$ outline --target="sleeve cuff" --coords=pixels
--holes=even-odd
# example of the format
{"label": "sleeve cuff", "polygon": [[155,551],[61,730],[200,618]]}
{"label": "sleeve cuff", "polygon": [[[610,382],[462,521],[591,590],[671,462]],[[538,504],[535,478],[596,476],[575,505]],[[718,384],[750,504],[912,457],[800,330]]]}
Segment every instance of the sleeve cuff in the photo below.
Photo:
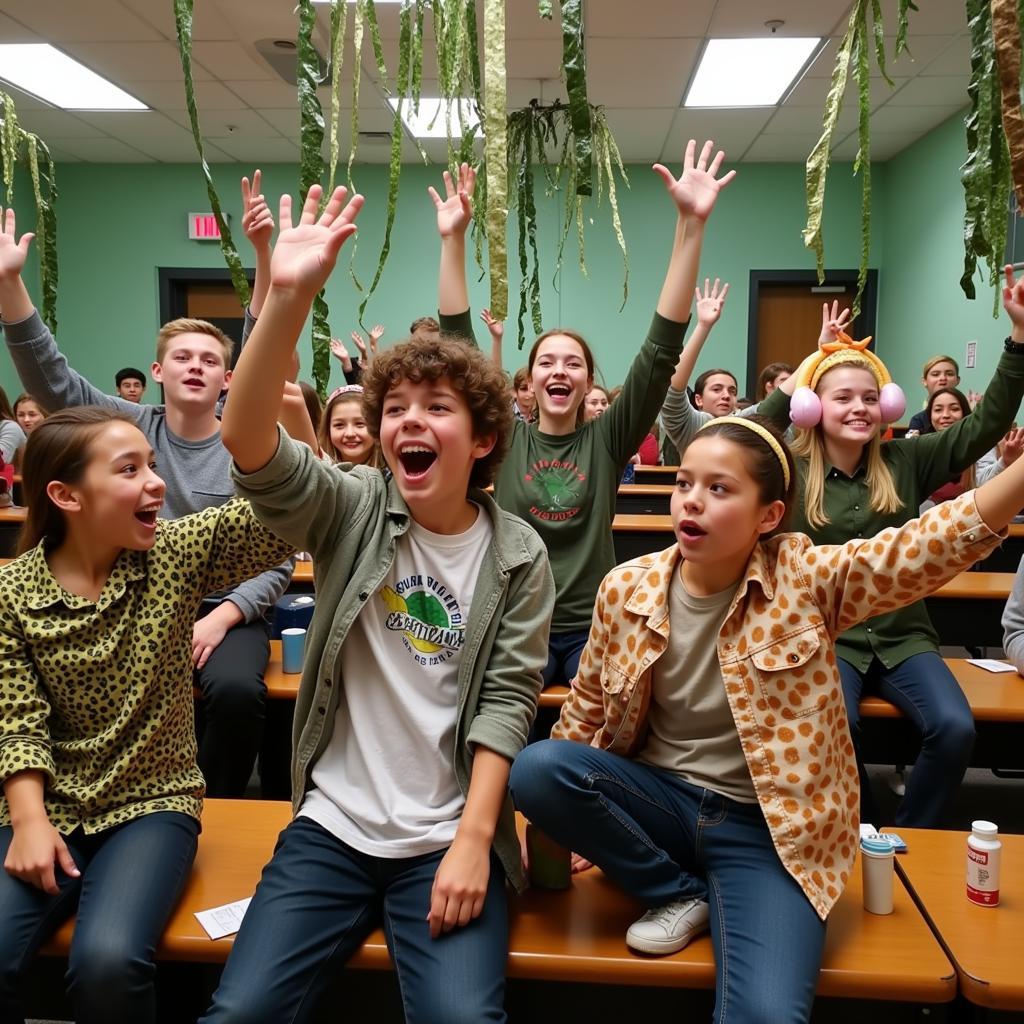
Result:
{"label": "sleeve cuff", "polygon": [[12,322],[3,321],[4,332],[9,344],[28,344],[44,333],[44,325],[37,310],[33,310],[30,316],[20,321]]}
{"label": "sleeve cuff", "polygon": [[499,720],[482,715],[477,715],[470,727],[467,738],[469,744],[484,746],[498,754],[513,761],[526,744],[527,732],[520,733]]}
{"label": "sleeve cuff", "polygon": [[682,349],[686,331],[689,323],[689,319],[682,322],[677,322],[666,318],[655,312],[648,333],[648,338],[651,342],[659,347],[671,349],[678,351]]}

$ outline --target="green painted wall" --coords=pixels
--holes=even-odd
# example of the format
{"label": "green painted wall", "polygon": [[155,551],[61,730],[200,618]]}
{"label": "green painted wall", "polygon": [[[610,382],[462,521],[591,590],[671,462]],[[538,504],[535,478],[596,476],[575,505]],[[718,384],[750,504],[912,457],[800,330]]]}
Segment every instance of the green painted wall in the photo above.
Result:
{"label": "green painted wall", "polygon": [[[967,301],[958,283],[963,269],[963,231],[964,199],[958,171],[967,156],[962,115],[958,114],[883,166],[883,186],[875,208],[875,219],[882,233],[883,272],[881,276],[878,350],[894,376],[907,389],[910,408],[917,409],[924,395],[920,382],[922,363],[936,353],[950,354],[960,362],[963,387],[983,391],[999,357],[1010,324],[1000,306],[998,319],[992,317],[993,290],[980,273],[976,279],[977,300]],[[977,367],[969,370],[963,365],[967,341],[978,340]]]}
{"label": "green painted wall", "polygon": [[[112,373],[126,363],[149,366],[159,323],[157,269],[162,266],[222,266],[218,246],[187,241],[185,213],[209,208],[203,182],[195,165],[77,165],[59,167],[60,344],[74,366],[102,386],[112,386]],[[559,230],[559,204],[553,199],[542,202],[538,243],[545,265],[542,273],[544,324],[576,327],[593,343],[602,375],[609,384],[620,383],[647,328],[662,281],[676,216],[659,180],[647,166],[629,166],[631,189],[620,189],[620,202],[630,261],[630,297],[621,314],[622,266],[606,204],[588,211],[594,222],[587,225],[587,278],[579,273],[571,235],[558,291],[552,286],[553,254]],[[732,292],[704,364],[745,367],[748,282],[751,269],[810,269],[814,262],[799,238],[805,215],[802,166],[754,163],[743,167],[711,220],[701,273],[731,281]],[[366,312],[366,323],[384,322],[388,338],[400,338],[412,319],[436,309],[437,241],[427,184],[439,184],[437,168],[405,167],[390,260],[379,288]],[[830,267],[857,265],[859,188],[846,164],[832,170],[825,226]],[[386,168],[375,166],[358,167],[357,184],[370,199],[360,221],[357,273],[364,283],[371,278],[383,232]],[[356,323],[357,294],[344,263],[327,288],[334,332],[345,338]],[[213,171],[226,208],[231,214],[244,261],[250,262],[240,228],[239,178],[252,168],[218,164]],[[294,167],[278,165],[264,168],[264,190],[270,197],[297,186]],[[514,221],[510,231],[513,312],[517,304],[518,277]],[[474,310],[488,303],[487,280],[471,287]],[[0,383],[18,388],[5,352],[0,357]],[[506,341],[506,365],[513,369],[526,359]],[[308,340],[301,348],[304,366],[309,367]]]}

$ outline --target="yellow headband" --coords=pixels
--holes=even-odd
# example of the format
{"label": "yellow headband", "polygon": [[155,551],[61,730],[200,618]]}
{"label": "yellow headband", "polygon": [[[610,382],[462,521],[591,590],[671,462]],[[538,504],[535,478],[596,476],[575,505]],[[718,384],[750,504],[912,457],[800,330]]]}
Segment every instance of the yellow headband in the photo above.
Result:
{"label": "yellow headband", "polygon": [[829,370],[837,365],[848,362],[859,363],[866,366],[875,376],[880,389],[893,381],[884,363],[866,347],[872,340],[870,336],[855,342],[846,332],[839,332],[836,342],[820,345],[817,361],[808,360],[809,365],[801,365],[795,387],[805,386],[814,390],[823,375]]}
{"label": "yellow headband", "polygon": [[781,444],[765,427],[749,418],[731,415],[715,418],[707,421],[701,426],[700,431],[712,425],[727,423],[743,426],[752,431],[764,440],[774,452],[781,466],[784,480],[784,488],[787,493],[790,485],[790,470],[786,455]]}

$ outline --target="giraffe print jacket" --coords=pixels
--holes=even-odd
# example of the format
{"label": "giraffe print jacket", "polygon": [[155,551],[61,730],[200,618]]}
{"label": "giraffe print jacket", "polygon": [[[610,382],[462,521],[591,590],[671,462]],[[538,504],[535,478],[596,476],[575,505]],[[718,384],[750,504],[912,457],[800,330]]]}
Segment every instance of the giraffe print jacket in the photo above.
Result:
{"label": "giraffe print jacket", "polygon": [[[859,820],[859,782],[834,649],[834,638],[855,623],[922,598],[995,548],[1001,539],[978,516],[972,491],[901,526],[840,545],[814,546],[804,534],[782,534],[756,546],[717,639],[722,678],[754,788],[780,859],[823,920],[847,883],[855,859]],[[587,743],[630,757],[643,747],[652,688],[652,666],[666,649],[669,632],[669,586],[681,558],[678,546],[619,565],[606,576],[599,591],[587,647],[552,737]]]}

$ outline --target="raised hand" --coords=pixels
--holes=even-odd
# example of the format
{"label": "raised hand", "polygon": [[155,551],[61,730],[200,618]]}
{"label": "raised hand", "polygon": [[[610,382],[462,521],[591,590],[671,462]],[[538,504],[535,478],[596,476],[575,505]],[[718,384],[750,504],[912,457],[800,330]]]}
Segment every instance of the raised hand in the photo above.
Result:
{"label": "raised hand", "polygon": [[347,189],[341,186],[335,189],[322,214],[318,218],[317,210],[323,188],[315,183],[309,190],[297,226],[292,226],[291,195],[283,195],[280,200],[279,215],[280,230],[271,261],[271,283],[274,288],[303,294],[311,300],[324,284],[332,271],[342,244],[357,230],[354,223],[364,202],[363,197],[357,194],[346,203]]}
{"label": "raised hand", "polygon": [[270,246],[274,227],[274,222],[272,214],[264,196],[260,191],[261,181],[261,169],[256,169],[253,174],[252,184],[246,176],[241,179],[242,203],[242,227],[244,233],[254,248],[258,249]]}
{"label": "raised hand", "polygon": [[1009,466],[1016,462],[1024,451],[1024,429],[1015,427],[1006,434],[999,445],[999,455],[1005,466]]}
{"label": "raised hand", "polygon": [[376,354],[379,342],[385,332],[385,327],[381,324],[376,324],[371,328],[369,332],[371,356]]}
{"label": "raised hand", "polygon": [[503,336],[503,321],[495,319],[491,314],[490,310],[485,308],[481,310],[480,317],[487,327],[493,339],[497,340],[501,340]]}
{"label": "raised hand", "polygon": [[351,371],[352,365],[351,357],[341,340],[337,338],[332,338],[330,342],[330,352],[338,359],[342,366],[343,372],[347,373]]}
{"label": "raised hand", "polygon": [[458,170],[457,180],[453,180],[449,171],[444,170],[443,178],[447,197],[443,200],[432,186],[427,188],[436,208],[438,232],[442,238],[459,237],[464,236],[473,215],[472,200],[476,179],[476,172],[468,163],[463,163]]}
{"label": "raised hand", "polygon": [[726,283],[720,287],[720,280],[716,278],[712,287],[708,278],[705,278],[703,294],[698,286],[695,290],[696,307],[698,323],[710,329],[719,320],[730,285]]}
{"label": "raised hand", "polygon": [[708,218],[722,189],[726,187],[735,177],[736,171],[732,169],[720,178],[716,177],[725,158],[724,152],[720,150],[712,156],[714,145],[710,140],[705,143],[695,162],[696,142],[692,139],[688,142],[684,158],[682,174],[677,180],[665,165],[655,164],[652,168],[662,179],[682,218],[694,218],[703,222]]}
{"label": "raised hand", "polygon": [[15,209],[9,208],[5,211],[0,207],[0,223],[3,227],[0,231],[0,281],[10,280],[19,277],[24,267],[34,233],[29,232],[22,235],[20,241],[15,241],[16,229]]}
{"label": "raised hand", "polygon": [[[1005,282],[1002,293],[1004,308],[1013,324],[1015,334],[1019,331],[1024,331],[1024,277],[1015,280],[1013,267],[1008,264],[1004,268]],[[1016,342],[1024,339],[1014,338]]]}
{"label": "raised hand", "polygon": [[851,321],[850,308],[839,309],[839,300],[834,300],[830,308],[828,303],[823,303],[821,332],[818,341],[819,347],[823,345],[836,342],[840,332],[845,330]]}

